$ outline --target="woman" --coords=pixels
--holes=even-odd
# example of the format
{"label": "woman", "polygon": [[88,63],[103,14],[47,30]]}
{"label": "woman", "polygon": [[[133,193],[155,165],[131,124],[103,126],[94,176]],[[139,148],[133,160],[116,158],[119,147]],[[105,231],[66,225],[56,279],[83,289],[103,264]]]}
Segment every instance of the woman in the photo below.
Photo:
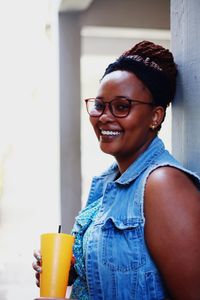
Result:
{"label": "woman", "polygon": [[176,82],[176,66],[171,53],[162,47],[147,41],[143,41],[124,53],[113,63],[109,65],[104,74],[97,94],[95,98],[86,99],[87,110],[101,149],[105,153],[113,155],[116,161],[109,169],[100,176],[93,179],[86,208],[81,211],[77,218],[72,232],[75,236],[74,254],[76,262],[72,270],[76,272],[74,279],[71,298],[80,299],[101,299],[146,300],[163,299],[200,300],[200,294],[200,180],[198,176],[186,169],[165,150],[164,145],[157,135],[165,116],[166,108],[174,98]]}

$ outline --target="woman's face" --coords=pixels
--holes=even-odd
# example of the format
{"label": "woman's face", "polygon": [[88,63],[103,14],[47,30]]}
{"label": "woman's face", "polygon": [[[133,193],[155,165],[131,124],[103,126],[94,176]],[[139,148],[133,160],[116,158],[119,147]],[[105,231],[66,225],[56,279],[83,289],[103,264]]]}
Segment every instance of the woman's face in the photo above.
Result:
{"label": "woman's face", "polygon": [[[101,150],[106,153],[114,156],[120,165],[120,163],[125,163],[128,167],[147,147],[156,133],[149,129],[155,122],[154,106],[150,105],[137,104],[132,106],[129,115],[123,118],[118,118],[112,115],[107,104],[107,106],[103,114],[99,117],[90,117],[90,121],[98,138]],[[104,101],[108,102],[120,96],[121,97],[145,102],[152,103],[152,96],[150,92],[140,80],[133,74],[126,71],[114,71],[104,77],[100,84],[100,86],[96,97],[100,98]]]}

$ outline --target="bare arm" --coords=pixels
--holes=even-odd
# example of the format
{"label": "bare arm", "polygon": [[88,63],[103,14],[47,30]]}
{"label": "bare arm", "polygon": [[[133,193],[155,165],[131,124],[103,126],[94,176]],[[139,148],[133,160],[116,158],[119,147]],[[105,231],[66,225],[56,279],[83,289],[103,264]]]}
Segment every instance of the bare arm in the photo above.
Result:
{"label": "bare arm", "polygon": [[152,172],[147,181],[145,196],[145,214],[146,220],[145,231],[145,235],[148,247],[162,275],[167,286],[172,299],[179,300],[200,300],[200,193],[189,178],[182,172],[174,168],[168,167],[163,167]]}

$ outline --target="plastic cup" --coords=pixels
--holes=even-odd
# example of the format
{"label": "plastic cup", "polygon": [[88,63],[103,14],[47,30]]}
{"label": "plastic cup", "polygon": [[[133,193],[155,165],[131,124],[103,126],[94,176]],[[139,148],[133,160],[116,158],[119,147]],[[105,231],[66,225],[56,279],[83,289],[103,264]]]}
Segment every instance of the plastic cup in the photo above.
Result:
{"label": "plastic cup", "polygon": [[65,298],[68,281],[70,267],[71,263],[72,255],[72,249],[74,241],[74,237],[72,235],[61,233],[47,233],[41,235],[41,245],[42,267],[42,271],[40,275],[40,297],[59,298]]}

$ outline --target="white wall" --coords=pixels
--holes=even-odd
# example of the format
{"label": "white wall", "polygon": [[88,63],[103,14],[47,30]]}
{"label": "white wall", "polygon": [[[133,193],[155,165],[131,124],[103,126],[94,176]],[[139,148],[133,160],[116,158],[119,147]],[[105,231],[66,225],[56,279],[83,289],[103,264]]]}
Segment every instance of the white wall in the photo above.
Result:
{"label": "white wall", "polygon": [[2,188],[0,195],[0,300],[24,299],[33,299],[40,294],[35,284],[34,273],[31,266],[33,259],[33,250],[39,247],[40,234],[44,232],[57,231],[60,220],[59,193],[59,143],[58,96],[57,45],[54,39],[54,32],[46,28],[46,22],[51,21],[51,8],[46,0],[21,0],[17,1],[0,1],[0,34],[1,40],[0,63],[0,76],[1,80],[0,99],[0,184]]}

